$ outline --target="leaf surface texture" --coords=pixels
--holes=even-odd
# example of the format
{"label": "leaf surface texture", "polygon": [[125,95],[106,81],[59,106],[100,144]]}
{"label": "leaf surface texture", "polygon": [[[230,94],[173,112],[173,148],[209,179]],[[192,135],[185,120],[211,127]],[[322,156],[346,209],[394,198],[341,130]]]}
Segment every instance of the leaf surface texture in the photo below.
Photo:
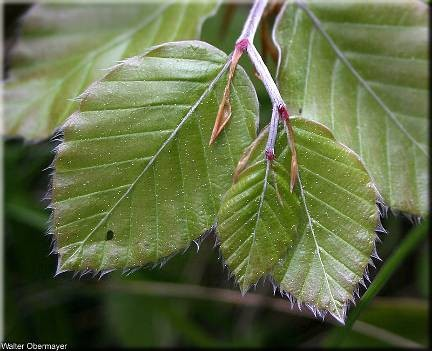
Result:
{"label": "leaf surface texture", "polygon": [[[343,321],[348,300],[352,299],[354,290],[362,278],[374,248],[375,230],[379,222],[379,214],[375,203],[377,194],[369,176],[358,156],[352,151],[335,140],[330,131],[321,124],[301,118],[293,118],[292,123],[296,137],[296,147],[299,169],[299,180],[293,193],[289,191],[291,154],[285,133],[280,132],[275,149],[276,157],[267,176],[267,188],[262,187],[266,179],[263,159],[267,130],[264,130],[245,155],[246,161],[237,181],[227,193],[222,204],[218,218],[218,233],[220,237],[222,254],[244,291],[264,274],[271,274],[281,290],[291,294],[300,302],[320,311],[328,311],[339,320]],[[264,202],[260,209],[257,199],[261,191],[265,191]]]}
{"label": "leaf surface texture", "polygon": [[157,261],[182,249],[214,224],[221,197],[230,186],[233,170],[243,150],[255,138],[258,109],[257,97],[251,83],[242,69],[238,68],[233,84],[232,95],[233,118],[220,138],[209,148],[208,142],[226,79],[225,64],[228,56],[211,46],[197,40],[165,44],[152,48],[144,55],[132,58],[120,64],[99,81],[90,86],[81,97],[80,109],[67,120],[63,128],[64,140],[58,148],[54,164],[52,207],[54,211],[54,232],[60,257],[58,270],[101,270],[133,267]]}
{"label": "leaf surface texture", "polygon": [[337,140],[345,144],[358,153],[364,162],[386,203],[392,208],[423,216],[428,210],[428,174],[427,167],[429,159],[428,144],[428,5],[420,1],[374,2],[311,1],[290,3],[285,6],[276,24],[274,34],[281,53],[278,77],[281,93],[293,112],[301,111],[303,117],[321,122],[332,130]]}

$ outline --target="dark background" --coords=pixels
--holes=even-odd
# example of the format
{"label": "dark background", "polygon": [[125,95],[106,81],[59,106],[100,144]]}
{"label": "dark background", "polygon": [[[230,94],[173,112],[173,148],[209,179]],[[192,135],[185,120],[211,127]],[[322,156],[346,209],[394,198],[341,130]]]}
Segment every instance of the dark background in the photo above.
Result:
{"label": "dark background", "polygon": [[[69,272],[54,278],[56,267],[56,255],[49,255],[51,239],[47,234],[49,211],[44,209],[48,204],[43,198],[48,189],[51,169],[46,170],[53,158],[54,142],[27,143],[20,139],[5,139],[4,144],[4,157],[5,305],[5,339],[11,342],[66,343],[70,346],[102,347],[107,346],[197,346],[205,347],[246,346],[326,346],[342,328],[311,318],[311,313],[291,310],[289,302],[273,295],[272,286],[267,282],[258,284],[256,291],[242,298],[220,262],[218,249],[214,247],[215,238],[212,233],[204,240],[198,253],[194,244],[183,254],[177,255],[161,268],[141,269],[127,276],[114,272],[99,280],[89,276],[75,277]],[[403,263],[374,301],[360,317],[361,322],[424,346],[428,345],[428,244],[424,243]],[[229,52],[247,14],[247,6],[240,6],[224,5],[215,17],[206,21],[203,31],[203,39]],[[379,234],[384,243],[378,245],[378,253],[384,261],[415,226],[406,216],[390,214],[382,222],[390,234]],[[30,5],[4,5],[4,73],[7,78],[8,54],[19,31],[19,18]],[[343,345],[356,347],[401,345],[397,339],[355,328]],[[268,101],[261,87],[258,91],[262,112],[269,110]],[[234,14],[228,26],[223,24],[228,12]],[[382,264],[376,261],[377,269],[372,269],[370,276],[374,277]],[[222,25],[230,35],[220,35]],[[249,73],[251,66],[242,61]]]}

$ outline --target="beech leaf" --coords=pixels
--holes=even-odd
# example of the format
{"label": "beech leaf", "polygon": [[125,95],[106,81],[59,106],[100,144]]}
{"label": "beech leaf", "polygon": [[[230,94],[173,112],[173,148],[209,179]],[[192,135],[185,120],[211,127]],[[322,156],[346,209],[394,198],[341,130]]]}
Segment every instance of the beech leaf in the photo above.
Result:
{"label": "beech leaf", "polygon": [[80,109],[68,119],[62,129],[65,138],[58,148],[54,163],[55,169],[52,192],[53,228],[59,260],[58,270],[95,271],[139,266],[156,261],[185,249],[191,242],[214,225],[221,198],[230,185],[233,171],[244,149],[256,136],[258,105],[254,87],[240,66],[231,84],[232,119],[213,145],[208,144],[214,120],[227,78],[227,55],[215,48],[198,40],[164,44],[150,49],[143,55],[129,59],[117,66],[101,80],[91,85],[81,97]]}
{"label": "beech leaf", "polygon": [[[376,200],[378,195],[375,186],[359,158],[354,152],[336,141],[329,130],[321,124],[301,118],[291,118],[292,125],[296,138],[296,146],[299,176],[293,194],[289,189],[290,180],[291,152],[285,131],[281,130],[276,143],[275,156],[266,178],[264,153],[268,130],[264,130],[241,159],[237,180],[224,198],[219,212],[217,230],[221,243],[221,251],[243,292],[263,275],[272,275],[280,290],[293,296],[298,302],[310,306],[314,311],[329,312],[340,321],[344,320],[348,301],[353,299],[354,290],[362,279],[374,249],[376,235],[375,230],[380,223]],[[263,195],[262,204],[257,200]]]}

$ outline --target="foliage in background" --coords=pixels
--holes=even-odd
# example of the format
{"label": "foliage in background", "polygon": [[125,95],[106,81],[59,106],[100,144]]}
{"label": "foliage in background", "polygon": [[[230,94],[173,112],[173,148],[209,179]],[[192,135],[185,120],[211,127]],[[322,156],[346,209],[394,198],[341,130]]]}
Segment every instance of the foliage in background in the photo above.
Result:
{"label": "foliage in background", "polygon": [[282,94],[293,111],[300,110],[303,117],[321,122],[330,128],[338,140],[357,152],[371,174],[386,204],[392,208],[418,215],[425,215],[428,211],[428,163],[429,159],[428,144],[428,84],[429,80],[428,65],[428,6],[421,1],[359,2],[348,4],[321,1],[308,4],[297,2],[285,5],[278,18],[274,33],[281,53],[278,77]]}
{"label": "foliage in background", "polygon": [[11,72],[5,90],[6,108],[4,112],[8,117],[5,121],[7,133],[37,140],[49,137],[77,107],[77,102],[73,100],[91,83],[104,75],[104,71],[119,61],[141,53],[147,48],[164,42],[199,37],[203,21],[217,9],[216,1],[203,2],[198,3],[172,2],[133,4],[117,4],[101,6],[97,4],[41,4],[32,7],[26,15],[20,34],[20,39],[13,50]]}

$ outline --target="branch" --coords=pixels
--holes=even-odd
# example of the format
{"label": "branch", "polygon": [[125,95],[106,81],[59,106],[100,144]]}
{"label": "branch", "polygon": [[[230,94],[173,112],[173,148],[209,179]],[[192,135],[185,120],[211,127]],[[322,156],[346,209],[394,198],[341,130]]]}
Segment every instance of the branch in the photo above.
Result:
{"label": "branch", "polygon": [[255,1],[250,11],[247,19],[245,23],[241,34],[238,40],[239,41],[246,39],[251,43],[253,43],[254,37],[258,26],[263,14],[268,1],[266,0],[255,0]]}
{"label": "branch", "polygon": [[267,160],[271,161],[275,158],[274,147],[276,141],[278,122],[279,119],[283,121],[288,139],[292,155],[291,162],[291,178],[290,189],[293,190],[298,174],[297,158],[296,154],[294,137],[294,133],[290,122],[289,113],[277,86],[261,56],[251,41],[247,49],[247,53],[267,91],[271,100],[273,108],[272,116],[270,124],[269,133],[265,154]]}

